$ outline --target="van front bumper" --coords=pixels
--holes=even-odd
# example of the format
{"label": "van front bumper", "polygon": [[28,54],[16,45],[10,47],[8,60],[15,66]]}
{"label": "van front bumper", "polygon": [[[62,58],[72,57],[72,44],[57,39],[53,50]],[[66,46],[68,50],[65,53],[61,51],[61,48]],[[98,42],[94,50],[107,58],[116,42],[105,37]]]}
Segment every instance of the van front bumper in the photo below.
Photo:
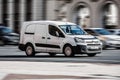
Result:
{"label": "van front bumper", "polygon": [[101,53],[102,51],[102,46],[92,46],[82,45],[78,45],[74,47],[74,52],[79,54],[83,54],[94,53]]}

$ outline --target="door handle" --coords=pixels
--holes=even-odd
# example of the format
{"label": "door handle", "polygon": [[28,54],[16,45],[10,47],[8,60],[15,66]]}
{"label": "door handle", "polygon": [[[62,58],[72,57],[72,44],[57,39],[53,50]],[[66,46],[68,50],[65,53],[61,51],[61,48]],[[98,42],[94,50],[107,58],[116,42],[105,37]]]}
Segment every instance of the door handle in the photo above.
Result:
{"label": "door handle", "polygon": [[51,39],[49,36],[47,39]]}
{"label": "door handle", "polygon": [[45,37],[42,37],[42,39],[45,39]]}

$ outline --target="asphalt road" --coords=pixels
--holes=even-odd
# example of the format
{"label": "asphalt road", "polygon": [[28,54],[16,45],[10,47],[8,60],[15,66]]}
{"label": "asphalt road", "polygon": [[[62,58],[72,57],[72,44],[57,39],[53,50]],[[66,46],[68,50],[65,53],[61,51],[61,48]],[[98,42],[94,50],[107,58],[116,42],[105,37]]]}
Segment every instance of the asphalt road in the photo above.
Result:
{"label": "asphalt road", "polygon": [[0,46],[0,61],[25,61],[40,62],[74,62],[78,63],[80,62],[85,63],[83,62],[92,63],[107,63],[120,64],[120,49],[108,48],[110,49],[105,50],[104,49],[102,53],[97,55],[94,57],[89,57],[86,55],[77,55],[74,57],[66,57],[62,54],[59,54],[54,57],[50,57],[47,52],[46,54],[40,53],[35,55],[37,56],[33,57],[28,57],[26,56],[24,51],[20,51],[17,47],[18,46]]}

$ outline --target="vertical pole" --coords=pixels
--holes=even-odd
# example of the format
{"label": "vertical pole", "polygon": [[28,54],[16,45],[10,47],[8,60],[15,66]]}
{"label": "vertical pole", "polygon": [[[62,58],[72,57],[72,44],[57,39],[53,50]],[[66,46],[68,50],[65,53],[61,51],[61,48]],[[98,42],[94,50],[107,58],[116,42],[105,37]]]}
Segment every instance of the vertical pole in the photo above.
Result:
{"label": "vertical pole", "polygon": [[0,0],[0,25],[2,22],[2,0]]}
{"label": "vertical pole", "polygon": [[20,21],[19,19],[20,23],[20,27],[19,25],[20,29],[19,27],[20,30],[22,26],[22,24],[25,20],[25,0],[20,0]]}
{"label": "vertical pole", "polygon": [[14,9],[14,4],[13,0],[8,0],[8,17],[7,21],[8,19],[8,24],[11,29],[14,30],[14,25],[13,27],[14,23],[13,21],[14,13],[13,15],[14,11],[13,13]]}
{"label": "vertical pole", "polygon": [[33,11],[32,16],[32,20],[42,20],[43,18],[43,13],[42,15],[43,11],[42,13],[43,9],[43,0],[33,0],[33,4],[32,13]]}

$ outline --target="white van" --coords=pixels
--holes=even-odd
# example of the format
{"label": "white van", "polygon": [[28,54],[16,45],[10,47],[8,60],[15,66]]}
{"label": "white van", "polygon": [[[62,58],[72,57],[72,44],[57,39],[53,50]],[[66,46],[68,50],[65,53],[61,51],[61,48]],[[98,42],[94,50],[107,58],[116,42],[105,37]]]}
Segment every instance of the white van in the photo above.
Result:
{"label": "white van", "polygon": [[81,27],[73,23],[68,22],[54,21],[31,21],[29,22],[24,22],[21,29],[20,39],[19,48],[20,50],[24,50],[25,51],[27,56],[35,56],[35,53],[41,52],[44,53],[48,53],[51,55],[49,56],[54,56],[58,53],[64,53],[65,56],[74,56],[76,54],[87,54],[89,56],[94,56],[98,53],[101,53],[102,49],[102,43],[95,37],[86,33]]}

